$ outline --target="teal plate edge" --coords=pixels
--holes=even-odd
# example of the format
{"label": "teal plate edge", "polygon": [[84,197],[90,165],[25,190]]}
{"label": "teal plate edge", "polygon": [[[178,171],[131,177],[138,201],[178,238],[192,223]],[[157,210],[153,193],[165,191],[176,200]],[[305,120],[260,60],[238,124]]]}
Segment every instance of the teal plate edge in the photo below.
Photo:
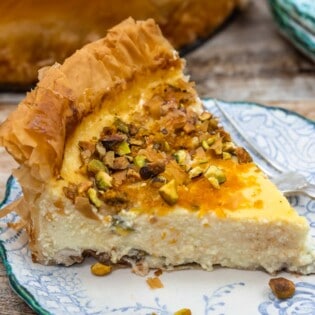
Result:
{"label": "teal plate edge", "polygon": [[279,5],[277,1],[269,0],[270,7],[276,23],[281,34],[289,40],[292,44],[309,58],[315,62],[315,43],[313,37],[314,37],[313,33],[309,33],[307,29],[301,24],[293,18]]}
{"label": "teal plate edge", "polygon": [[[8,263],[7,259],[6,250],[3,244],[3,240],[0,240],[0,257],[5,268],[9,281],[11,287],[20,298],[26,302],[26,304],[38,314],[43,315],[50,315],[51,313],[41,307],[41,306],[34,297],[25,287],[21,286],[12,271],[11,265]],[[1,209],[7,202],[10,196],[10,188],[13,181],[13,176],[11,175],[8,179],[6,184],[5,195],[3,199],[0,204]]]}
{"label": "teal plate edge", "polygon": [[[0,241],[0,257],[5,268],[10,284],[12,288],[19,297],[32,309],[39,315],[51,315],[51,313],[42,307],[37,301],[34,297],[26,288],[19,284],[18,280],[12,272],[12,269],[10,265],[7,260],[6,250],[1,239]],[[296,116],[315,126],[315,121],[311,120],[300,114],[291,110],[276,106],[269,106],[253,102],[239,101],[223,101],[218,99],[212,98],[204,98],[203,101],[217,101],[221,103],[239,106],[248,105],[260,107],[264,108],[268,110],[279,110],[285,113]],[[8,179],[6,186],[5,195],[3,199],[0,204],[0,209],[4,206],[8,200],[10,196],[10,187],[14,179],[12,175]]]}

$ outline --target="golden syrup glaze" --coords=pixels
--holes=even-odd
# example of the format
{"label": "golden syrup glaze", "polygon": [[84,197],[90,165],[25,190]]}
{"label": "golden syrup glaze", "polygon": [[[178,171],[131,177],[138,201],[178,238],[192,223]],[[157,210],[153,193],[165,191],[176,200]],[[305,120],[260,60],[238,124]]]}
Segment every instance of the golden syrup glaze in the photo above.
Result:
{"label": "golden syrup glaze", "polygon": [[[263,208],[263,201],[259,199],[260,187],[254,175],[256,170],[260,172],[253,163],[241,164],[236,163],[231,160],[224,161],[222,160],[217,160],[216,163],[225,170],[227,178],[226,182],[221,185],[219,189],[214,188],[205,177],[200,177],[193,180],[187,185],[177,185],[179,198],[176,206],[171,206],[164,202],[160,197],[157,189],[153,187],[148,183],[146,185],[128,186],[122,188],[131,197],[131,203],[138,205],[134,208],[139,213],[165,215],[179,207],[193,212],[197,212],[201,217],[210,212],[214,213],[219,217],[225,217],[225,210],[232,211],[238,211],[242,209],[249,209],[258,210]],[[251,193],[244,194],[245,189],[251,191]]]}

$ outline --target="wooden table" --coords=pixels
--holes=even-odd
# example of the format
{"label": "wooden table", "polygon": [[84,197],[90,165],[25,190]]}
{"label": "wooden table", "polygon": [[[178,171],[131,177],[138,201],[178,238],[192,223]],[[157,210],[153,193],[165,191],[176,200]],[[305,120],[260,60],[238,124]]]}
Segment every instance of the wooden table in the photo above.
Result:
{"label": "wooden table", "polygon": [[[214,97],[226,100],[246,100],[258,102],[274,106],[279,106],[293,110],[315,121],[315,64],[309,61],[279,35],[270,15],[266,3],[261,0],[253,0],[248,8],[237,16],[217,35],[196,50],[185,56],[187,60],[187,72],[195,82],[201,97]],[[35,314],[29,307],[14,294],[9,286],[3,266],[0,262],[0,315]],[[7,154],[1,148],[0,153],[0,199],[4,194],[5,182],[15,164]],[[3,121],[16,106],[14,105],[0,104],[0,121]]]}

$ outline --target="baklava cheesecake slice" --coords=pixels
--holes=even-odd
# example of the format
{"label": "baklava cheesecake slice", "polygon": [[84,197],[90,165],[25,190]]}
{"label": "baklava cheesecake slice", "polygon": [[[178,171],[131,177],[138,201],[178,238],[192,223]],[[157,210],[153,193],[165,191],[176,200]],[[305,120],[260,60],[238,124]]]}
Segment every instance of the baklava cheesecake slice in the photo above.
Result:
{"label": "baklava cheesecake slice", "polygon": [[24,195],[16,207],[23,219],[29,236],[33,260],[43,264],[60,264],[69,265],[83,260],[85,256],[92,255],[102,262],[115,265],[128,264],[139,274],[145,274],[151,268],[167,269],[200,267],[210,271],[214,265],[246,269],[264,269],[271,273],[283,269],[306,274],[314,272],[315,255],[308,243],[309,227],[306,219],[298,215],[285,198],[253,162],[245,150],[237,146],[212,114],[204,110],[193,85],[183,73],[184,62],[163,37],[153,20],[136,22],[129,18],[109,31],[105,38],[84,47],[64,62],[42,70],[40,80],[36,88],[30,92],[0,129],[0,141],[21,165],[14,173],[21,184]]}

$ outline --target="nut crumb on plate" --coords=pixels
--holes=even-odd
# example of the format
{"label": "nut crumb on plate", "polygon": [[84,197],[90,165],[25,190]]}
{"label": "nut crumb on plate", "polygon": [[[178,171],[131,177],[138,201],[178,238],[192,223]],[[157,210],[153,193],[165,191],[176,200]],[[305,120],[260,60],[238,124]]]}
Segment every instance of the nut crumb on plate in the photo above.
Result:
{"label": "nut crumb on plate", "polygon": [[277,278],[270,279],[269,284],[270,287],[274,295],[279,299],[285,299],[289,298],[293,296],[295,292],[295,284],[291,281],[285,278],[281,277]]}
{"label": "nut crumb on plate", "polygon": [[160,279],[157,277],[148,277],[146,280],[147,283],[151,289],[156,289],[163,288],[164,286]]}

